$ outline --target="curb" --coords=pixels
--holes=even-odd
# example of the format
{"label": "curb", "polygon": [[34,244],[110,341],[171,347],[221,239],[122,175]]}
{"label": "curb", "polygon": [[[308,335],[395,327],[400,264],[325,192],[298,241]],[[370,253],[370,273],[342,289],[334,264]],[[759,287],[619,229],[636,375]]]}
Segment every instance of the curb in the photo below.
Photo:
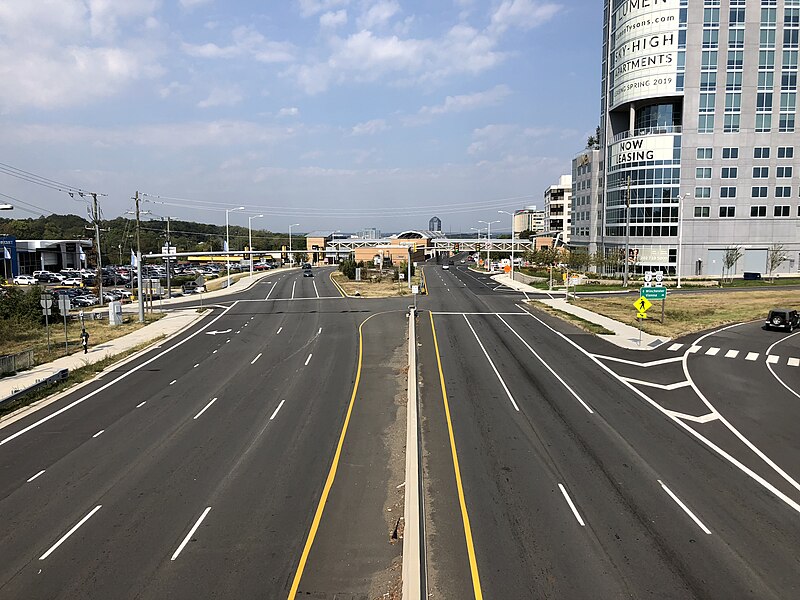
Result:
{"label": "curb", "polygon": [[408,388],[407,418],[406,461],[402,579],[403,584],[402,593],[403,600],[420,600],[427,597],[427,583],[425,575],[425,562],[423,526],[420,489],[421,485],[419,447],[417,368],[415,323],[416,313],[413,307],[409,307]]}

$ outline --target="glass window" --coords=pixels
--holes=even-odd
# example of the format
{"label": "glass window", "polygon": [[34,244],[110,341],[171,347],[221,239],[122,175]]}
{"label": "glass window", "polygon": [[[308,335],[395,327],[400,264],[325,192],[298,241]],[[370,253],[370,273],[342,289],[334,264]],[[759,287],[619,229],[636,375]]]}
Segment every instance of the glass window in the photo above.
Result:
{"label": "glass window", "polygon": [[756,118],[755,129],[756,132],[769,132],[771,128],[772,115],[763,113],[761,114],[756,114]]}
{"label": "glass window", "polygon": [[731,27],[734,27],[735,25],[742,24],[743,25],[745,21],[745,8],[731,8],[729,15],[729,22]]}
{"label": "glass window", "polygon": [[775,50],[759,50],[759,69],[766,70],[770,70],[774,69],[775,59]]}
{"label": "glass window", "polygon": [[796,109],[796,92],[782,92],[780,95],[780,112],[794,112]]}
{"label": "glass window", "polygon": [[720,188],[720,198],[736,198],[736,187],[728,186],[724,186]]}
{"label": "glass window", "polygon": [[658,127],[662,127],[677,126],[681,125],[681,112],[674,103],[670,103],[645,106],[636,111],[634,129],[650,129]]}
{"label": "glass window", "polygon": [[716,70],[718,62],[718,52],[715,50],[703,50],[701,57],[701,70]]}
{"label": "glass window", "polygon": [[772,92],[758,92],[757,95],[756,110],[759,112],[771,112],[773,104],[773,96]]}
{"label": "glass window", "polygon": [[703,35],[702,48],[718,48],[719,34],[719,29],[703,29]]}
{"label": "glass window", "polygon": [[796,29],[785,29],[784,31],[783,48],[798,48],[800,40],[800,30]]}
{"label": "glass window", "polygon": [[735,206],[719,206],[719,218],[735,218]]}
{"label": "glass window", "polygon": [[790,205],[775,205],[774,208],[774,217],[790,217]]}
{"label": "glass window", "polygon": [[739,153],[739,147],[724,147],[722,150],[722,159],[738,159]]}
{"label": "glass window", "polygon": [[701,91],[714,91],[716,88],[716,72],[702,72],[701,74],[700,87]]}
{"label": "glass window", "polygon": [[766,206],[760,205],[762,206],[750,206],[750,216],[754,218],[762,218],[766,217]]}
{"label": "glass window", "polygon": [[753,167],[752,174],[753,178],[769,178],[769,167]]}
{"label": "glass window", "polygon": [[725,112],[741,112],[741,93],[725,93]]}
{"label": "glass window", "polygon": [[744,29],[730,29],[728,39],[728,47],[733,49],[738,48],[744,48],[745,33]]}
{"label": "glass window", "polygon": [[713,148],[709,147],[700,147],[696,149],[696,158],[699,160],[711,160],[713,157]]}
{"label": "glass window", "polygon": [[777,22],[777,10],[774,8],[761,8],[761,16],[760,23],[762,27],[775,27]]}
{"label": "glass window", "polygon": [[783,72],[781,76],[781,90],[796,90],[797,86],[797,72]]}
{"label": "glass window", "polygon": [[738,167],[722,167],[721,172],[721,178],[725,179],[738,178]]}
{"label": "glass window", "polygon": [[779,119],[779,132],[793,132],[795,127],[795,114],[780,114]]}
{"label": "glass window", "polygon": [[711,187],[696,187],[694,195],[695,198],[711,198]]}
{"label": "glass window", "polygon": [[753,156],[754,159],[768,159],[770,156],[770,147],[754,147],[754,151]]}
{"label": "glass window", "polygon": [[706,218],[710,217],[710,206],[694,206],[694,218]]}
{"label": "glass window", "polygon": [[696,179],[710,179],[712,175],[712,169],[709,167],[696,167]]}
{"label": "glass window", "polygon": [[798,70],[798,50],[784,50],[782,56],[782,65],[783,69],[792,70]]}
{"label": "glass window", "polygon": [[776,29],[760,29],[760,48],[775,48],[776,33]]}
{"label": "glass window", "polygon": [[775,198],[791,198],[791,187],[787,186],[777,186],[775,189]]}
{"label": "glass window", "polygon": [[742,91],[742,81],[743,73],[740,71],[729,71],[726,75],[726,91]]}
{"label": "glass window", "polygon": [[774,72],[770,71],[758,71],[758,90],[764,90],[769,91],[773,89],[774,85]]}
{"label": "glass window", "polygon": [[715,109],[715,93],[701,93],[699,96],[699,113],[713,113]]}
{"label": "glass window", "polygon": [[764,198],[768,197],[768,188],[765,186],[755,186],[751,188],[751,198]]}
{"label": "glass window", "polygon": [[[720,19],[720,8],[704,8],[704,26],[709,27],[719,27]],[[763,19],[763,13],[761,18]]]}
{"label": "glass window", "polygon": [[782,159],[786,158],[789,159],[793,158],[793,147],[790,146],[786,147],[778,147],[777,151],[777,155],[778,159]]}
{"label": "glass window", "polygon": [[[730,70],[741,70],[743,67],[743,50],[729,50],[727,54],[727,68]],[[773,64],[774,62],[774,51],[773,53]]]}
{"label": "glass window", "polygon": [[698,121],[698,133],[713,133],[714,127],[714,114],[700,114]]}
{"label": "glass window", "polygon": [[779,178],[792,178],[793,166],[778,166],[776,169],[776,176]]}
{"label": "glass window", "polygon": [[739,132],[740,128],[740,114],[734,114],[726,113],[724,116],[724,126],[723,131],[726,133],[732,133]]}

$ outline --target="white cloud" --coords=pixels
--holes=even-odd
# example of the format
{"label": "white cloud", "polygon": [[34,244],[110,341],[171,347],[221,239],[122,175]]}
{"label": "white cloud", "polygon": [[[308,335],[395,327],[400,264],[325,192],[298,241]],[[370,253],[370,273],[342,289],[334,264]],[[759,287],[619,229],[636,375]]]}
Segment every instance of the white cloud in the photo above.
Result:
{"label": "white cloud", "polygon": [[89,4],[81,0],[4,0],[0,5],[0,78],[6,84],[0,88],[0,113],[6,113],[25,108],[51,109],[68,106],[91,104],[118,93],[134,82],[157,76],[163,72],[158,60],[162,48],[158,41],[130,37],[119,43],[112,42],[121,23],[137,23],[145,30],[154,20],[155,1],[136,0],[120,4],[93,0]]}
{"label": "white cloud", "polygon": [[345,25],[348,20],[347,10],[343,9],[335,12],[327,12],[321,15],[319,20],[321,28],[328,29],[333,29]]}
{"label": "white cloud", "polygon": [[233,106],[241,102],[243,97],[241,91],[235,86],[229,87],[216,87],[212,89],[208,97],[197,104],[198,108],[210,108],[222,106]]}
{"label": "white cloud", "polygon": [[441,39],[428,39],[402,38],[397,35],[379,36],[368,30],[363,30],[343,38],[336,37],[330,40],[331,53],[327,60],[298,66],[287,70],[286,74],[293,76],[306,93],[313,94],[325,91],[331,84],[349,81],[370,82],[391,76],[395,77],[394,84],[411,85],[423,83],[440,83],[443,79],[464,73],[478,74],[499,64],[508,56],[496,50],[496,40],[486,34],[465,25],[455,25]]}
{"label": "white cloud", "polygon": [[500,104],[512,92],[507,85],[499,85],[486,91],[469,94],[446,97],[444,102],[439,105],[422,107],[416,116],[406,119],[406,124],[413,125],[420,125],[431,121],[433,117],[446,114],[463,112]]}
{"label": "white cloud", "polygon": [[214,0],[179,0],[179,3],[184,10],[190,11],[199,6],[212,2]]}
{"label": "white cloud", "polygon": [[536,0],[504,0],[498,7],[491,17],[493,30],[500,33],[511,27],[516,27],[527,30],[543,25],[562,9],[562,5],[550,2],[543,2]]}
{"label": "white cloud", "polygon": [[176,81],[173,81],[168,84],[159,88],[158,93],[161,98],[167,98],[176,94],[181,94],[186,92],[189,90],[189,86],[180,83]]}
{"label": "white cloud", "polygon": [[317,14],[342,6],[346,6],[349,4],[349,0],[298,0],[301,16],[305,18],[317,15]]}
{"label": "white cloud", "polygon": [[294,117],[299,115],[299,109],[296,107],[286,107],[280,109],[277,114],[278,117]]}
{"label": "white cloud", "polygon": [[401,9],[398,3],[393,0],[382,0],[370,6],[358,19],[358,26],[362,29],[371,29],[383,26],[387,24],[395,14],[399,13]]}
{"label": "white cloud", "polygon": [[192,57],[215,59],[228,59],[242,57],[250,57],[261,63],[273,63],[292,62],[294,58],[294,48],[291,43],[270,41],[252,27],[240,26],[232,31],[233,44],[226,46],[220,46],[214,43],[197,44],[183,43],[182,48],[185,53]]}
{"label": "white cloud", "polygon": [[381,119],[372,120],[357,124],[353,128],[351,133],[355,136],[362,135],[373,135],[386,130],[389,128],[385,120]]}

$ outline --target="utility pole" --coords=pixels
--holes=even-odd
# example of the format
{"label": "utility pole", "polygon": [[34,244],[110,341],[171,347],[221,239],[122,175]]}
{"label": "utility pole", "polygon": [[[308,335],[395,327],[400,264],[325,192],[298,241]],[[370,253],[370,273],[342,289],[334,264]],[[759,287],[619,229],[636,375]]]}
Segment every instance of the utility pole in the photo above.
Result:
{"label": "utility pole", "polygon": [[95,231],[96,254],[97,260],[97,278],[99,293],[99,299],[100,305],[102,308],[104,300],[103,295],[102,262],[100,243],[99,216],[97,193],[92,193],[93,201],[92,218]]}
{"label": "utility pole", "polygon": [[167,216],[166,244],[167,248],[166,267],[167,295],[169,300],[171,297],[171,260],[170,256],[171,252],[170,235],[170,218],[171,217]]}
{"label": "utility pole", "polygon": [[630,190],[631,183],[630,176],[628,176],[627,181],[626,206],[626,237],[624,263],[623,287],[628,287],[629,275],[629,253],[630,231],[630,209],[631,205]]}
{"label": "utility pole", "polygon": [[136,190],[135,199],[136,236],[137,252],[137,294],[138,302],[139,322],[142,323],[145,321],[144,314],[144,300],[143,293],[142,270],[142,259],[140,239],[140,215],[139,194]]}

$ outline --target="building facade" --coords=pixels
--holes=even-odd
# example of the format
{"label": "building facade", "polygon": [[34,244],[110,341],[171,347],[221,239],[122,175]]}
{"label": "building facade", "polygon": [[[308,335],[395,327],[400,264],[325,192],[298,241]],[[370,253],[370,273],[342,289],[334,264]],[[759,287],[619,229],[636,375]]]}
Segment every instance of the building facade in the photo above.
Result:
{"label": "building facade", "polygon": [[570,241],[571,225],[571,211],[572,175],[562,175],[559,180],[558,184],[550,186],[544,193],[545,211],[545,230],[553,233],[554,237],[560,234],[560,240],[565,244]]}
{"label": "building facade", "polygon": [[429,224],[429,231],[441,231],[442,224],[441,219],[435,216],[430,219]]}
{"label": "building facade", "polygon": [[600,149],[587,148],[574,157],[572,161],[572,194],[570,243],[571,247],[586,249],[589,254],[596,254],[600,249],[600,241],[602,237],[602,217],[603,195],[601,191],[602,178],[601,173]]}
{"label": "building facade", "polygon": [[738,246],[743,256],[728,272],[733,274],[745,271],[769,272],[770,255],[784,255],[775,272],[796,272],[800,261],[800,174],[794,170],[794,152],[800,152],[800,138],[796,126],[798,55],[800,48],[800,0],[605,0],[601,121],[605,186],[602,245],[606,254],[619,253],[629,241],[633,271],[658,268],[685,275],[722,275],[725,250]]}
{"label": "building facade", "polygon": [[523,231],[530,231],[535,234],[545,231],[545,214],[544,210],[539,209],[535,206],[529,206],[514,212],[513,225],[513,232],[514,238],[518,238]]}

